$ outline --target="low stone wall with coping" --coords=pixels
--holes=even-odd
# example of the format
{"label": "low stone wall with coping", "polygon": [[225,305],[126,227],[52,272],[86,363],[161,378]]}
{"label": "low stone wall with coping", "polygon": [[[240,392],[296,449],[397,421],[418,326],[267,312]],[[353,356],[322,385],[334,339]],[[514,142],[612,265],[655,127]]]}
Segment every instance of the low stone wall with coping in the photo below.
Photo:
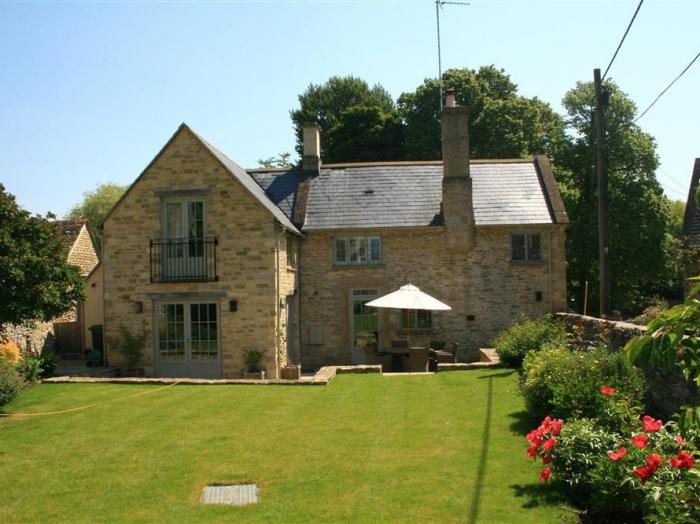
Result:
{"label": "low stone wall with coping", "polygon": [[607,343],[609,348],[616,350],[621,350],[630,339],[646,332],[646,327],[622,321],[616,321],[570,313],[556,313],[555,318],[564,323],[568,332],[574,334],[579,337],[588,345],[594,345],[604,341]]}

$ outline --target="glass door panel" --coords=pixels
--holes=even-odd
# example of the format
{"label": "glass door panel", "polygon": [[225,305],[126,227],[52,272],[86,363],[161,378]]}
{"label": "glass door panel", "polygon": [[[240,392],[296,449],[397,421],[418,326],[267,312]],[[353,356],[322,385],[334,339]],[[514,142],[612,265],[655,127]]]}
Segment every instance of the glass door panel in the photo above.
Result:
{"label": "glass door panel", "polygon": [[375,299],[378,295],[378,291],[374,289],[357,289],[351,291],[350,303],[351,311],[352,359],[352,364],[360,364],[366,362],[366,356],[364,352],[364,345],[368,343],[378,343],[379,321],[378,309],[366,306],[366,303]]}

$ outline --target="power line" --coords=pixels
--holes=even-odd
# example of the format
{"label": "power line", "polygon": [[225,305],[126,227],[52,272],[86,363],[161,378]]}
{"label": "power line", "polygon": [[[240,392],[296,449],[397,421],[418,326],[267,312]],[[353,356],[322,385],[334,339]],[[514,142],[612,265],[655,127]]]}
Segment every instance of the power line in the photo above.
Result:
{"label": "power line", "polygon": [[645,0],[640,0],[640,1],[636,9],[632,18],[629,23],[621,40],[617,47],[612,58],[605,71],[601,79],[604,80],[614,61],[630,29],[633,24],[638,13],[644,1]]}
{"label": "power line", "polygon": [[635,119],[635,123],[645,115],[657,102],[670,88],[673,84],[683,76],[697,60],[700,56],[700,52],[698,52],[688,65],[684,68],[682,72],[667,85],[665,89],[661,91],[651,104]]}

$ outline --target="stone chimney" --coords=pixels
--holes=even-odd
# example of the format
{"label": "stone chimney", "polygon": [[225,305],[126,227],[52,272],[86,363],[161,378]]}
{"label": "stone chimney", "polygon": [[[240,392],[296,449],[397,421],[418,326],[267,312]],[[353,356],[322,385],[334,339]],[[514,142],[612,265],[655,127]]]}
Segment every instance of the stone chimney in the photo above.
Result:
{"label": "stone chimney", "polygon": [[303,146],[302,169],[304,171],[313,171],[317,173],[320,169],[321,163],[320,132],[319,126],[315,123],[304,123],[302,127],[302,140]]}
{"label": "stone chimney", "polygon": [[446,103],[441,116],[443,173],[442,188],[443,201],[442,207],[445,229],[445,241],[448,251],[466,252],[470,250],[474,243],[474,222],[472,188],[472,181],[470,176],[469,155],[469,149],[468,108],[456,106],[454,92],[448,91],[446,97]]}

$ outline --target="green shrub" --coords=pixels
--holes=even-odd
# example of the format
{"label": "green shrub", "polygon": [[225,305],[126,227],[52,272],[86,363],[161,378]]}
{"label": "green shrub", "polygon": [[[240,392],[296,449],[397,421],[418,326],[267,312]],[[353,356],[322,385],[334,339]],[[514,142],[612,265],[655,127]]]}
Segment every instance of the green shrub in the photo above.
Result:
{"label": "green shrub", "polygon": [[4,362],[0,362],[0,406],[7,404],[19,394],[23,384],[20,376],[14,367]]}
{"label": "green shrub", "polygon": [[57,367],[55,353],[46,353],[38,357],[31,357],[27,358],[17,366],[17,370],[23,377],[26,382],[35,382],[43,378],[51,376]]}
{"label": "green shrub", "polygon": [[255,372],[260,371],[260,363],[262,359],[263,355],[262,351],[258,349],[254,348],[250,348],[245,351],[244,356],[246,367],[249,372]]}
{"label": "green shrub", "polygon": [[124,357],[125,361],[124,368],[128,371],[135,371],[141,362],[145,345],[147,334],[145,330],[133,334],[130,330],[123,325],[119,327],[119,337],[112,342]]}
{"label": "green shrub", "polygon": [[530,352],[539,350],[544,347],[561,346],[566,346],[568,337],[565,327],[550,316],[546,316],[540,319],[530,320],[524,320],[515,324],[497,336],[492,342],[502,363],[511,367],[520,367],[526,354]]}
{"label": "green shrub", "polygon": [[633,406],[640,407],[644,391],[644,381],[642,375],[630,365],[623,353],[612,353],[603,348],[599,348],[589,351],[572,351],[568,349],[553,347],[530,353],[525,357],[521,382],[522,390],[529,410],[534,416],[541,417],[549,414],[559,418],[583,417],[587,418],[604,417],[612,427],[619,427],[619,414],[611,411],[610,405],[600,391],[601,386],[615,387],[621,395],[630,399]]}

